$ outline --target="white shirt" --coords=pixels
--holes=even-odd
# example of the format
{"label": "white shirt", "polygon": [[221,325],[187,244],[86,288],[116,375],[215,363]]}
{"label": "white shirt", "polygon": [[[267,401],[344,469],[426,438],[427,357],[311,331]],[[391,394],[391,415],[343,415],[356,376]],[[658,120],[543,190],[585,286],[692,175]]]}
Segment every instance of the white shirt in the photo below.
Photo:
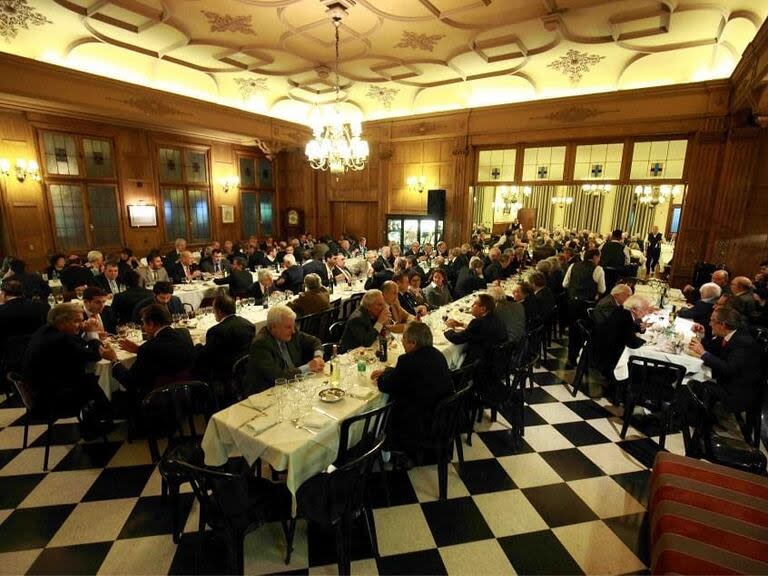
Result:
{"label": "white shirt", "polygon": [[[593,272],[592,278],[596,282],[597,286],[597,290],[599,294],[603,294],[606,290],[604,269],[601,266],[597,265]],[[571,271],[573,267],[572,263],[568,268],[568,269],[563,280],[563,287],[566,288],[568,287],[570,280]]]}

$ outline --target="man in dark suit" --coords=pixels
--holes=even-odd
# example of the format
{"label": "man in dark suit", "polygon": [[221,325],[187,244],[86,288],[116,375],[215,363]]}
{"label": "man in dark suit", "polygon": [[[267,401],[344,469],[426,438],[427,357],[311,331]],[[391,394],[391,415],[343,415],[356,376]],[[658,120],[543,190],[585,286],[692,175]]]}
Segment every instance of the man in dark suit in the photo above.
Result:
{"label": "man in dark suit", "polygon": [[265,298],[267,298],[275,291],[272,274],[269,270],[260,270],[258,273],[258,277],[257,281],[253,283],[250,293],[252,297],[254,297],[257,303],[263,304]]}
{"label": "man in dark suit", "polygon": [[124,324],[129,322],[133,322],[133,311],[138,303],[152,297],[152,291],[144,288],[139,285],[140,279],[138,273],[132,270],[127,270],[122,278],[125,283],[125,290],[113,296],[111,308],[117,318],[118,324]]}
{"label": "man in dark suit", "polygon": [[487,285],[484,278],[482,277],[483,263],[482,259],[478,257],[473,257],[470,261],[469,266],[460,269],[456,283],[454,292],[457,299],[461,298],[472,293],[477,290],[485,289]]}
{"label": "man in dark suit", "polygon": [[142,313],[142,309],[152,304],[158,304],[164,306],[171,315],[178,314],[184,314],[184,310],[182,302],[178,297],[173,295],[173,285],[169,282],[157,282],[153,287],[151,296],[137,303],[134,308],[132,314],[132,320],[135,324],[141,322]]}
{"label": "man in dark suit", "polygon": [[165,255],[163,259],[163,265],[170,274],[170,269],[174,267],[179,261],[182,255],[187,249],[187,243],[185,238],[177,238],[174,243],[174,250]]}
{"label": "man in dark suit", "polygon": [[[489,294],[478,294],[474,300],[471,309],[473,320],[466,325],[454,319],[448,319],[446,323],[450,329],[445,334],[446,339],[455,344],[467,344],[464,363],[470,364],[476,361],[484,361],[489,359],[490,353],[496,345],[503,343],[507,340],[507,333],[506,328],[500,319],[494,315],[495,302]],[[463,330],[456,330],[463,327]]]}
{"label": "man in dark suit", "polygon": [[272,386],[277,378],[291,378],[297,375],[311,372],[318,373],[322,372],[324,365],[320,339],[296,330],[295,325],[296,314],[284,304],[270,308],[267,317],[267,324],[258,333],[251,344],[248,365],[243,384],[244,391],[248,394],[260,392]]}
{"label": "man in dark suit", "polygon": [[89,269],[82,265],[80,258],[77,256],[71,256],[68,260],[68,265],[61,271],[61,279],[62,285],[65,291],[72,292],[77,288],[92,285],[94,281],[94,276]]}
{"label": "man in dark suit", "polygon": [[[690,385],[708,393],[712,399],[723,402],[727,408],[735,413],[739,413],[753,406],[758,400],[764,381],[764,368],[761,357],[761,347],[744,325],[743,316],[728,306],[713,309],[710,321],[713,338],[699,342],[692,340],[688,350],[700,357],[705,365],[711,368],[715,382],[691,382]],[[703,335],[703,326],[695,325],[694,330]]]}
{"label": "man in dark suit", "polygon": [[265,256],[264,252],[254,245],[250,244],[249,245],[246,250],[247,265],[249,270],[255,270],[258,268],[265,267]]}
{"label": "man in dark suit", "polygon": [[222,278],[218,278],[214,280],[215,284],[220,285],[229,285],[229,293],[233,298],[242,297],[249,297],[253,283],[253,277],[250,271],[246,270],[246,262],[243,257],[238,256],[233,259],[230,274]]}
{"label": "man in dark suit", "polygon": [[556,302],[555,296],[551,289],[547,286],[547,281],[545,276],[540,272],[536,272],[531,275],[530,280],[533,289],[534,297],[540,317],[541,322],[549,319],[553,314]]}
{"label": "man in dark suit", "polygon": [[705,340],[710,340],[712,337],[711,327],[709,322],[714,306],[721,294],[721,289],[717,284],[710,282],[702,285],[699,290],[700,297],[691,308],[682,308],[678,312],[678,317],[689,319],[698,324],[704,327]]}
{"label": "man in dark suit", "polygon": [[45,302],[27,299],[24,295],[23,288],[17,280],[11,278],[4,281],[0,290],[0,298],[3,303],[0,307],[0,362],[6,371],[20,371],[22,360],[31,335],[42,326],[46,324],[49,307]]}
{"label": "man in dark suit", "polygon": [[94,277],[94,285],[99,287],[109,294],[117,294],[124,291],[126,287],[123,282],[119,277],[119,266],[117,262],[109,261],[104,265],[104,273]]}
{"label": "man in dark suit", "polygon": [[83,318],[84,334],[100,336],[108,334],[115,334],[117,330],[117,320],[110,306],[106,306],[107,298],[107,294],[101,287],[93,286],[85,290],[83,296]]}
{"label": "man in dark suit", "polygon": [[[636,335],[640,329],[639,324],[648,308],[648,303],[642,296],[637,295],[626,298],[619,297],[623,304],[615,306],[601,321],[595,321],[593,336],[593,362],[608,382],[613,382],[613,372],[618,361],[626,347],[634,349],[643,345],[644,341]],[[590,396],[599,395],[600,390],[590,392]]]}
{"label": "man in dark suit", "polygon": [[26,264],[23,260],[17,259],[13,259],[10,264],[10,269],[13,275],[9,277],[19,282],[22,287],[24,294],[27,298],[38,298],[43,300],[47,299],[51,291],[47,282],[43,280],[41,276],[36,273],[28,273],[26,270]]}
{"label": "man in dark suit", "polygon": [[419,441],[430,433],[434,413],[438,403],[452,393],[450,370],[444,355],[433,347],[432,333],[426,324],[415,322],[409,324],[403,334],[402,343],[406,353],[399,357],[395,367],[374,371],[370,376],[377,384],[381,392],[389,393],[394,403],[391,415],[388,445],[392,450],[402,450],[413,458]]}
{"label": "man in dark suit", "polygon": [[526,331],[530,331],[541,324],[543,317],[539,309],[538,302],[535,298],[533,288],[529,282],[520,282],[513,288],[513,297],[515,301],[521,304],[525,310]]}
{"label": "man in dark suit", "polygon": [[332,276],[336,284],[345,284],[350,285],[353,281],[353,277],[352,273],[346,265],[346,257],[341,254],[337,255],[335,266],[332,271]]}
{"label": "man in dark suit", "polygon": [[224,294],[218,294],[214,300],[213,305],[214,314],[217,324],[213,326],[207,331],[204,345],[198,345],[197,369],[199,373],[207,377],[211,376],[213,380],[223,381],[229,378],[235,361],[248,353],[250,346],[255,334],[255,328],[253,324],[244,318],[236,315],[235,301],[230,297]]}
{"label": "man in dark suit", "polygon": [[489,263],[484,268],[483,273],[486,283],[490,284],[491,283],[502,278],[501,251],[495,247],[490,249],[489,254]]}
{"label": "man in dark suit", "polygon": [[103,358],[111,359],[115,353],[113,349],[103,346],[99,340],[86,341],[79,337],[83,321],[82,311],[78,303],[66,303],[55,306],[48,314],[47,323],[33,334],[26,351],[23,364],[23,376],[41,400],[51,407],[67,411],[76,411],[91,400],[104,406],[108,404],[94,374],[86,374],[86,366]]}
{"label": "man in dark suit", "polygon": [[379,272],[386,269],[391,269],[393,264],[391,260],[391,250],[390,246],[386,245],[381,247],[379,256],[373,264],[374,271]]}
{"label": "man in dark suit", "polygon": [[391,322],[391,314],[381,291],[377,289],[367,290],[363,296],[359,308],[350,315],[345,324],[338,348],[341,353],[360,347],[367,347],[372,345],[376,340],[384,327],[388,326]]}
{"label": "man in dark suit", "polygon": [[131,340],[120,340],[120,348],[136,354],[136,359],[129,369],[117,360],[116,354],[112,350],[113,375],[128,391],[136,402],[140,402],[143,397],[155,387],[188,377],[191,368],[194,362],[195,350],[190,334],[186,329],[175,329],[171,327],[171,316],[167,308],[159,304],[152,304],[143,309],[141,315],[142,329],[150,338],[140,346]]}
{"label": "man in dark suit", "polygon": [[222,251],[218,248],[214,248],[211,253],[212,256],[201,259],[199,268],[202,272],[210,274],[221,274],[230,269],[230,263],[223,255]]}
{"label": "man in dark suit", "polygon": [[617,309],[621,307],[624,303],[632,294],[632,290],[627,284],[618,284],[611,289],[610,293],[599,300],[595,306],[592,313],[592,318],[596,324],[605,322]]}
{"label": "man in dark suit", "polygon": [[311,259],[310,259],[303,263],[302,267],[304,276],[312,273],[316,274],[320,277],[322,285],[327,287],[329,284],[329,280],[327,268],[324,263],[325,257],[330,251],[326,245],[321,243],[314,246]]}
{"label": "man in dark suit", "polygon": [[295,293],[301,292],[303,285],[303,272],[302,267],[296,264],[295,257],[291,254],[286,254],[283,259],[283,270],[280,276],[275,282],[276,287],[280,290],[286,291],[289,290]]}
{"label": "man in dark suit", "polygon": [[198,266],[194,263],[192,254],[188,250],[181,253],[178,261],[166,269],[174,284],[188,283],[202,276]]}

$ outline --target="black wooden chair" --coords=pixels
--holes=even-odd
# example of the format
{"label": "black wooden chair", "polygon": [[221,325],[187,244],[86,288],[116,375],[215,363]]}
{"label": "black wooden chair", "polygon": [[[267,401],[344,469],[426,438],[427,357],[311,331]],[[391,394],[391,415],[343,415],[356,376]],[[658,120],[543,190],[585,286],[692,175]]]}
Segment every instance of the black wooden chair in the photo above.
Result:
{"label": "black wooden chair", "polygon": [[243,385],[243,381],[248,367],[249,355],[247,354],[237,359],[232,366],[232,369],[230,381],[230,392],[236,403],[246,397],[246,394]]}
{"label": "black wooden chair", "polygon": [[761,386],[754,390],[754,400],[749,409],[746,410],[743,418],[740,414],[736,414],[736,417],[746,441],[755,447],[759,447],[764,406],[768,400],[768,328],[762,327],[751,327],[752,336],[759,342],[762,352],[762,365],[764,377],[761,380]]}
{"label": "black wooden chair", "polygon": [[299,318],[296,321],[297,326],[300,331],[314,336],[318,338],[322,341],[327,341],[329,329],[334,322],[338,313],[336,309],[330,307],[330,309],[310,315]]}
{"label": "black wooden chair", "polygon": [[[172,462],[183,461],[196,465],[203,465],[203,453],[200,446],[201,436],[204,431],[204,424],[200,435],[196,432],[195,419],[202,417],[205,423],[217,409],[215,397],[207,384],[199,381],[174,382],[150,391],[141,402],[141,414],[153,463],[157,465],[162,478],[162,497],[169,495],[173,518],[173,540],[177,543],[182,530],[179,507],[179,490],[181,485],[190,480],[186,473],[175,466]],[[166,448],[161,454],[158,442],[163,438],[168,439]]]}
{"label": "black wooden chair", "polygon": [[[206,524],[210,526],[216,536],[223,537],[227,547],[228,563],[236,574],[244,574],[244,538],[247,533],[270,521],[281,521],[288,546],[289,520],[291,516],[292,497],[285,484],[272,483],[268,480],[254,477],[246,470],[238,474],[211,469],[181,458],[169,460],[171,466],[188,479],[200,506],[200,519],[199,528],[201,532]],[[286,551],[287,564],[289,562],[291,550]]]}
{"label": "black wooden chair", "polygon": [[579,391],[585,379],[589,377],[589,371],[592,359],[592,347],[593,343],[592,338],[593,334],[591,324],[587,321],[583,319],[578,319],[576,324],[581,336],[582,345],[572,384],[572,396],[575,397]]}
{"label": "black wooden chair", "polygon": [[330,325],[327,338],[328,342],[335,343],[339,342],[343,333],[346,321],[337,321]]}
{"label": "black wooden chair", "polygon": [[533,369],[539,364],[541,359],[542,343],[545,337],[545,332],[546,326],[542,324],[528,331],[525,338],[525,345],[524,352],[520,358],[516,371],[523,377],[522,384],[523,391],[527,382],[531,390],[534,388]]}
{"label": "black wooden chair", "polygon": [[337,320],[345,320],[349,318],[354,311],[358,308],[363,297],[363,294],[353,294],[349,299],[342,301],[340,313]]}
{"label": "black wooden chair", "polygon": [[559,315],[558,308],[556,304],[548,317],[544,319],[543,333],[541,339],[541,359],[547,359],[548,351],[552,344],[552,341],[556,334]]}
{"label": "black wooden chair", "polygon": [[628,361],[629,377],[626,390],[621,438],[625,438],[635,407],[640,406],[661,413],[662,423],[659,445],[663,450],[665,446],[665,439],[670,427],[671,418],[673,411],[673,402],[676,388],[681,387],[686,370],[683,366],[660,360],[635,356],[630,356]]}

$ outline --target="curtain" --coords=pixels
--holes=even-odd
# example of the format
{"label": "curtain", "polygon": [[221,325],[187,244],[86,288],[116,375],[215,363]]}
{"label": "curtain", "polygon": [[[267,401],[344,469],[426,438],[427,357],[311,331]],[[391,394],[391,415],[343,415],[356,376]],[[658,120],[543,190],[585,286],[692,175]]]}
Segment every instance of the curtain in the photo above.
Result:
{"label": "curtain", "polygon": [[581,230],[585,229],[597,231],[600,223],[604,201],[603,195],[587,195],[582,191],[580,186],[568,186],[565,195],[573,197],[574,202],[564,208],[564,228]]}
{"label": "curtain", "polygon": [[523,207],[536,209],[536,226],[548,229],[552,229],[553,215],[554,211],[551,199],[556,189],[552,186],[533,186],[531,197],[523,197]]}
{"label": "curtain", "polygon": [[628,232],[631,236],[636,234],[642,237],[649,231],[655,216],[656,207],[640,203],[638,198],[634,192],[634,186],[628,185],[622,185],[615,188],[616,198],[612,218],[612,229],[621,229],[625,232]]}

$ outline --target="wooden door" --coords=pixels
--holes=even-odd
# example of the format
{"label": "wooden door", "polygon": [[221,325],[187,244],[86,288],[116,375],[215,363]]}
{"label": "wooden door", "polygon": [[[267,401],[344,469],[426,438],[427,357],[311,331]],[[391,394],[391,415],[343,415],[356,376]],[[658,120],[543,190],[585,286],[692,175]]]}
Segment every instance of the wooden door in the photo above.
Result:
{"label": "wooden door", "polygon": [[356,237],[363,236],[369,239],[369,245],[375,245],[378,227],[377,222],[378,210],[377,203],[368,202],[337,201],[339,202],[331,202],[331,233],[336,239],[342,234],[348,234]]}
{"label": "wooden door", "polygon": [[537,209],[533,208],[522,208],[518,211],[517,216],[518,222],[519,222],[523,231],[527,231],[535,228],[536,226]]}

